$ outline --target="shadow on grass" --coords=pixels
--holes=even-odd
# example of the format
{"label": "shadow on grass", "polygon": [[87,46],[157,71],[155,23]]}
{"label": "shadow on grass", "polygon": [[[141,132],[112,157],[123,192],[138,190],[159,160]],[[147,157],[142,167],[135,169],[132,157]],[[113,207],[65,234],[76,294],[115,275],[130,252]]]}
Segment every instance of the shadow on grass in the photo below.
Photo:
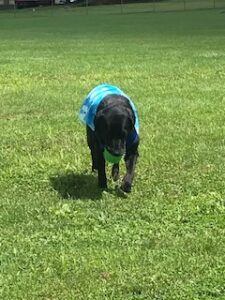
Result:
{"label": "shadow on grass", "polygon": [[97,200],[102,198],[102,190],[98,188],[97,183],[97,178],[93,175],[87,174],[83,174],[67,173],[65,174],[57,174],[54,176],[50,177],[50,181],[53,188],[53,189],[57,191],[62,198],[66,199],[70,199],[77,200],[75,199],[86,200]]}
{"label": "shadow on grass", "polygon": [[[50,181],[53,188],[63,199],[82,200],[100,200],[102,197],[103,190],[98,187],[97,182],[97,177],[93,174],[94,175],[88,174],[76,174],[72,172],[62,174],[57,174],[54,176],[50,177]],[[121,199],[126,199],[127,195],[117,186],[116,188],[110,188],[106,189],[106,192],[117,197]]]}

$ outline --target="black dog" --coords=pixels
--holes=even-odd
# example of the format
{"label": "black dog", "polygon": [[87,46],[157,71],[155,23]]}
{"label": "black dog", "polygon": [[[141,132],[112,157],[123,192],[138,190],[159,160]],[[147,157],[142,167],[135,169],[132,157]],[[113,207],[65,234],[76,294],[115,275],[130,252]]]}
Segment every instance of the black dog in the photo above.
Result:
{"label": "black dog", "polygon": [[[123,179],[121,188],[125,192],[130,192],[134,175],[135,167],[137,161],[138,155],[139,136],[137,131],[138,123],[138,118],[136,110],[131,100],[120,90],[116,87],[108,85],[100,85],[92,91],[86,99],[81,109],[81,116],[83,107],[83,112],[86,116],[80,117],[87,125],[87,142],[91,151],[92,163],[92,171],[97,170],[98,172],[98,186],[102,188],[107,188],[107,181],[105,167],[105,159],[103,153],[106,148],[113,156],[124,155],[127,172]],[[96,97],[96,91],[101,90],[103,86],[105,88],[104,92],[100,95],[100,99],[98,94],[98,102],[94,109],[92,107],[88,109],[88,102],[92,101],[92,96]],[[119,176],[119,163],[113,164],[112,171],[112,176],[114,181],[118,180]],[[87,117],[87,110],[91,116],[92,121],[85,119]]]}

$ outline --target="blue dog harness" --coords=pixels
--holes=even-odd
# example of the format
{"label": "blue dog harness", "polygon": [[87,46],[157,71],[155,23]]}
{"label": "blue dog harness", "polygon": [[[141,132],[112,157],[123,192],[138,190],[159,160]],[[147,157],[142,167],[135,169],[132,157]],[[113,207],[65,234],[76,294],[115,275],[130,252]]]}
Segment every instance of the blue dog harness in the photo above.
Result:
{"label": "blue dog harness", "polygon": [[134,104],[128,96],[121,90],[117,87],[112,85],[106,84],[101,84],[94,88],[88,95],[85,99],[80,109],[79,117],[82,122],[87,125],[94,131],[95,129],[94,121],[98,107],[102,100],[107,96],[114,94],[114,95],[118,95],[126,97],[128,99],[135,116],[135,123],[133,132],[128,136],[127,141],[127,147],[128,147],[137,142],[139,138],[139,123],[138,114],[136,108]]}

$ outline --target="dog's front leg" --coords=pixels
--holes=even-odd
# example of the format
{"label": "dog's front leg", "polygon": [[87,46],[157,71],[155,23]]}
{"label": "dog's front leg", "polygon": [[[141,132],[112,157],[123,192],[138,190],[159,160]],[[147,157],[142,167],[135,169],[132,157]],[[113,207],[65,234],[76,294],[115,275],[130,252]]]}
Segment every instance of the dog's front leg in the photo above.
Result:
{"label": "dog's front leg", "polygon": [[98,169],[97,160],[96,147],[97,149],[97,142],[95,134],[93,130],[88,126],[86,126],[87,140],[88,145],[90,150],[91,150],[92,166],[92,172],[96,171]]}
{"label": "dog's front leg", "polygon": [[107,181],[105,167],[105,160],[103,154],[103,150],[98,145],[97,150],[97,156],[98,172],[98,186],[101,188],[107,188]]}
{"label": "dog's front leg", "polygon": [[123,179],[121,187],[123,191],[127,193],[131,192],[132,182],[133,181],[135,168],[138,156],[138,154],[132,154],[130,155],[125,157],[126,168],[127,172]]}

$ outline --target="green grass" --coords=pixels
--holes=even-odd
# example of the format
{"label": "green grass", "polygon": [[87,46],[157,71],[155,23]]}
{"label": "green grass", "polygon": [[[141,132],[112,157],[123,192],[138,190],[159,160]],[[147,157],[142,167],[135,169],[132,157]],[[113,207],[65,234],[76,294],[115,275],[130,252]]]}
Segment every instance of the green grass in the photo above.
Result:
{"label": "green grass", "polygon": [[[157,300],[188,299],[225,299],[225,140],[224,135],[225,83],[225,16],[220,10],[163,14],[92,15],[88,16],[47,11],[43,15],[24,10],[15,16],[10,12],[0,15],[0,223],[0,298],[5,300],[60,299],[98,300],[105,299],[153,299]],[[109,179],[109,189],[103,193],[97,188],[96,177],[90,173],[90,157],[85,138],[85,128],[78,120],[77,115],[81,102],[91,88],[102,82],[108,82],[120,86],[135,102],[139,110],[141,125],[140,157],[132,193],[125,197]]]}

